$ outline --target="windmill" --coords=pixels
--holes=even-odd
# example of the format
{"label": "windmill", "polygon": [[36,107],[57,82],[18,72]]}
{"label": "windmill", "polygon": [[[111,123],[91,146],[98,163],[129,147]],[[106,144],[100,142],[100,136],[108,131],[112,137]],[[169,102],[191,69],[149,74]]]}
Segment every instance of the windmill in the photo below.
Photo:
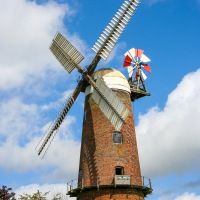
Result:
{"label": "windmill", "polygon": [[101,110],[115,128],[116,130],[120,130],[130,112],[124,105],[116,95],[105,85],[101,79],[97,78],[96,82],[91,76],[94,72],[96,67],[102,57],[105,61],[110,54],[116,43],[126,27],[139,4],[141,0],[128,0],[123,3],[118,10],[98,39],[94,45],[92,49],[96,54],[96,55],[89,66],[85,71],[79,64],[84,58],[78,50],[63,36],[59,33],[57,33],[52,42],[50,49],[56,58],[65,69],[70,74],[75,68],[81,73],[82,77],[72,94],[68,98],[65,105],[53,124],[51,126],[46,134],[37,146],[38,154],[44,156],[64,119],[67,114],[77,98],[81,91],[84,91],[85,87],[89,84],[93,86],[95,92],[92,97],[94,101],[98,104]]}
{"label": "windmill", "polygon": [[144,83],[147,78],[147,75],[144,73],[143,68],[146,72],[151,73],[151,69],[149,65],[147,63],[151,61],[145,54],[144,56],[144,50],[132,48],[124,54],[125,58],[124,60],[123,67],[127,68],[129,77],[129,82],[132,92],[134,92],[134,100],[143,96],[150,96],[150,92],[149,94],[146,90],[145,83]]}
{"label": "windmill", "polygon": [[[150,179],[147,179],[148,186],[141,175],[137,148],[134,124],[132,112],[131,100],[139,98],[139,93],[145,97],[144,92],[138,91],[134,94],[127,80],[121,72],[110,68],[106,68],[95,71],[97,65],[101,58],[107,59],[119,38],[123,32],[139,4],[140,0],[125,0],[98,39],[92,49],[95,51],[96,55],[87,69],[83,69],[79,64],[84,58],[78,50],[63,36],[58,32],[51,43],[50,49],[56,58],[65,69],[69,73],[76,68],[82,77],[74,91],[68,98],[65,105],[45,136],[43,138],[38,149],[38,155],[44,156],[55,135],[67,114],[74,103],[80,92],[85,92],[85,100],[83,125],[79,169],[78,176],[78,183],[77,188],[73,188],[73,181],[67,184],[70,188],[67,194],[73,197],[77,197],[77,200],[97,200],[102,199],[106,200],[113,199],[130,199],[134,200],[139,199],[143,200],[145,196],[152,193],[152,191]],[[127,64],[132,64],[132,61]],[[145,60],[144,55],[142,58]]]}

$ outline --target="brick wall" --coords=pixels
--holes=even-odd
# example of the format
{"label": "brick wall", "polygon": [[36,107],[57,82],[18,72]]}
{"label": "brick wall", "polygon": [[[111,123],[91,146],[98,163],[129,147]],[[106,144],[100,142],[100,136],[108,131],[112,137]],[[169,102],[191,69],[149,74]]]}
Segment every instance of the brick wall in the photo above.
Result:
{"label": "brick wall", "polygon": [[[119,144],[113,143],[112,135],[114,128],[107,119],[96,104],[92,99],[90,95],[87,96],[85,100],[85,117],[83,121],[82,143],[81,148],[80,160],[80,164],[79,168],[81,172],[79,176],[79,187],[85,187],[98,185],[110,185],[114,184],[115,167],[120,166],[124,168],[124,175],[131,175],[131,180],[134,185],[141,185],[141,175],[138,154],[136,138],[130,96],[128,92],[120,90],[114,90],[118,97],[121,99],[131,112],[121,130],[123,137],[123,143]],[[132,192],[125,191],[118,188],[118,190],[112,189],[103,190],[99,191],[93,191],[81,193],[78,197],[79,200],[93,200],[122,199],[132,199],[134,200],[139,199],[143,200],[143,195],[140,193],[132,191]]]}
{"label": "brick wall", "polygon": [[110,190],[106,189],[107,190],[95,190],[86,192],[79,195],[78,200],[142,200],[144,199],[143,196],[142,192],[131,191],[127,190],[117,189]]}

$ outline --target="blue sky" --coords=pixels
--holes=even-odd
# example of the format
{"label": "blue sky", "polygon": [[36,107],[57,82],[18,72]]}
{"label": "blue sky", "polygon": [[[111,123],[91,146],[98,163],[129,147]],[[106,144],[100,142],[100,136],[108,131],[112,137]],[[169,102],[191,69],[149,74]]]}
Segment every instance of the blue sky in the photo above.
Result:
{"label": "blue sky", "polygon": [[[100,1],[82,0],[54,0],[50,1],[46,0],[0,0],[0,91],[0,149],[1,153],[0,162],[0,184],[10,186],[18,194],[25,192],[34,192],[38,189],[45,192],[51,190],[66,193],[66,182],[77,177],[79,157],[84,98],[84,94],[80,95],[66,119],[45,158],[41,160],[36,153],[35,148],[39,140],[55,117],[63,103],[76,86],[76,81],[79,74],[75,71],[68,75],[55,59],[49,50],[49,44],[58,30],[79,49],[86,59],[80,64],[84,67],[89,64],[95,54],[91,49],[96,40],[123,1],[106,0]],[[200,0],[143,0],[109,58],[106,62],[102,60],[97,68],[111,67],[121,71],[127,77],[127,71],[122,66],[125,52],[133,47],[144,49],[146,54],[151,60],[150,64],[152,72],[146,81],[147,90],[153,95],[139,100],[133,104],[139,153],[142,172],[144,176],[151,178],[154,191],[147,199],[160,200],[200,200],[200,144],[199,140],[200,100],[200,36]]]}

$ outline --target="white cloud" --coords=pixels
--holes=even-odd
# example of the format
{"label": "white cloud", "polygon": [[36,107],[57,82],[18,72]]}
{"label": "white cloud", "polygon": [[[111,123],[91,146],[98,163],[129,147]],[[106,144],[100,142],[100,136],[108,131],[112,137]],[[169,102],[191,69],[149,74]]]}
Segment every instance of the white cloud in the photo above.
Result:
{"label": "white cloud", "polygon": [[200,70],[186,75],[177,87],[169,96],[164,109],[162,111],[157,107],[151,108],[146,114],[139,116],[139,123],[136,129],[138,136],[138,142],[141,164],[143,174],[150,177],[161,177],[170,174],[176,174],[188,172],[196,171],[200,172],[200,160],[197,159],[200,153],[199,138],[199,127],[198,122],[200,118],[200,109],[199,105],[200,99]]}
{"label": "white cloud", "polygon": [[[73,136],[74,132],[71,126],[72,126],[76,123],[76,119],[69,115],[60,128],[58,135],[55,138],[53,142],[49,151],[44,160],[41,160],[37,155],[35,148],[37,144],[41,138],[41,132],[46,131],[49,123],[44,126],[43,125],[47,123],[47,119],[43,118],[42,109],[40,109],[44,106],[40,106],[33,104],[27,104],[22,102],[20,98],[15,98],[0,104],[1,115],[0,118],[0,124],[1,128],[0,135],[0,149],[1,153],[0,162],[0,168],[8,172],[14,172],[21,173],[29,171],[46,169],[46,173],[42,173],[44,174],[39,177],[46,181],[59,180],[63,180],[63,174],[65,174],[70,180],[77,176],[79,158],[80,146],[80,142],[76,141]],[[51,175],[49,175],[47,170],[53,166],[53,171],[51,171]]]}
{"label": "white cloud", "polygon": [[0,80],[0,89],[6,89],[15,88],[21,85],[26,83],[36,75],[40,73],[43,73],[50,64],[49,64],[52,60],[49,52],[48,47],[51,41],[53,35],[57,29],[61,29],[63,26],[63,20],[65,13],[71,14],[69,7],[65,4],[66,5],[59,5],[52,1],[44,5],[37,5],[34,1],[16,0],[8,0],[6,1],[0,1],[0,25],[1,23],[0,40],[1,45],[0,48],[0,67],[1,71]]}
{"label": "white cloud", "polygon": [[200,196],[197,195],[193,193],[187,193],[187,192],[183,194],[175,199],[176,200],[200,200]]}
{"label": "white cloud", "polygon": [[[2,155],[0,159],[1,165],[0,164],[1,169],[3,169],[7,171],[20,173],[24,173],[28,171],[44,168],[48,169],[48,167],[55,167],[51,175],[46,176],[46,174],[42,175],[42,179],[46,179],[48,181],[53,180],[60,180],[64,176],[61,174],[68,174],[72,174],[68,177],[72,178],[76,177],[79,155],[80,147],[80,143],[74,140],[68,135],[63,135],[59,132],[60,135],[55,138],[53,143],[48,151],[48,153],[42,161],[38,156],[35,148],[40,138],[41,137],[30,138],[30,141],[22,146],[18,145],[19,139],[15,142],[10,139],[7,140],[0,148]],[[51,178],[47,177],[50,176]]]}
{"label": "white cloud", "polygon": [[21,194],[22,195],[27,194],[32,195],[38,191],[38,190],[43,194],[50,192],[46,195],[47,199],[53,199],[54,196],[58,193],[60,193],[63,200],[64,199],[68,199],[68,197],[66,195],[67,191],[67,187],[66,184],[46,184],[42,185],[36,184],[30,184],[32,185],[23,186],[19,188],[14,191],[16,193],[16,197],[19,198]]}

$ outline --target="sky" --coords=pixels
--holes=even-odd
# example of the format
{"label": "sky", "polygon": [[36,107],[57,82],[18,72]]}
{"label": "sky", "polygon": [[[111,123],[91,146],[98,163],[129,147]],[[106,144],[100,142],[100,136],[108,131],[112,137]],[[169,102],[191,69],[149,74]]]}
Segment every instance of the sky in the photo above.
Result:
{"label": "sky", "polygon": [[[43,192],[51,191],[48,198],[58,192],[62,193],[64,199],[73,199],[66,196],[66,182],[77,178],[79,158],[84,100],[84,93],[79,96],[66,118],[53,142],[44,158],[38,157],[35,149],[41,137],[45,133],[69,95],[76,86],[79,75],[75,69],[69,76],[51,53],[49,47],[54,36],[59,31],[86,57],[81,63],[82,67],[88,66],[95,55],[91,48],[98,38],[123,1],[124,0],[103,0],[99,1],[87,0],[0,0],[0,121],[0,184],[13,188],[17,195],[36,192],[38,189]],[[128,73],[123,67],[124,53],[131,48],[139,48],[144,50],[146,55],[151,59],[150,66],[152,70],[145,83],[150,96],[138,100],[132,104],[134,114],[139,155],[142,175],[152,180],[153,194],[145,198],[151,200],[200,200],[200,130],[198,125],[200,118],[200,29],[200,0],[141,0],[141,3],[107,61],[101,60],[97,69],[109,67],[119,70],[128,78]]]}

